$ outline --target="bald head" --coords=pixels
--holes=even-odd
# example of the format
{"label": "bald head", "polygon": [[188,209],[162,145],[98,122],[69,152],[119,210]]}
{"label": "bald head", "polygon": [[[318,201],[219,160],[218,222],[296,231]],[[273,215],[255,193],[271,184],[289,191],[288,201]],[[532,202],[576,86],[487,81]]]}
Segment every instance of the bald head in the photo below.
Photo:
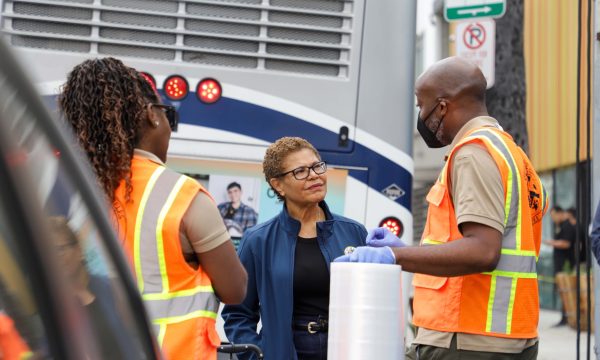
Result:
{"label": "bald head", "polygon": [[446,145],[451,143],[462,126],[475,117],[488,115],[485,101],[486,81],[479,67],[470,61],[457,57],[450,57],[437,62],[418,78],[415,87],[415,93],[419,109],[419,115],[425,125],[435,136],[439,143]]}
{"label": "bald head", "polygon": [[430,93],[436,97],[460,98],[465,97],[484,102],[487,83],[479,67],[473,63],[460,57],[450,57],[439,61],[434,64],[417,79],[416,86],[417,91]]}

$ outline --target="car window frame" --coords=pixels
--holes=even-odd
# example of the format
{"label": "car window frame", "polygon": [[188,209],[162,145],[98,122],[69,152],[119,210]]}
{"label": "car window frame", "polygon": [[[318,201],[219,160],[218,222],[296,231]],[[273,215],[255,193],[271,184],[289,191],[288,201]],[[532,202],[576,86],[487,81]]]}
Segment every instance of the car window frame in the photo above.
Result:
{"label": "car window frame", "polygon": [[[123,283],[124,292],[131,311],[131,315],[136,325],[142,347],[148,358],[161,358],[156,340],[151,331],[151,325],[146,314],[144,305],[126,260],[101,200],[97,187],[93,186],[96,182],[92,175],[91,167],[83,158],[82,151],[75,147],[74,137],[56,118],[49,113],[31,82],[19,65],[4,39],[0,39],[0,68],[8,82],[14,85],[18,97],[27,99],[28,110],[35,122],[35,126],[60,155],[60,166],[64,168],[74,188],[78,189],[82,203],[86,206],[106,249],[108,255],[114,262],[114,270]],[[36,269],[35,280],[41,291],[40,296],[48,296],[49,303],[44,310],[50,312],[46,314],[50,319],[57,320],[51,312],[57,310],[56,297],[52,290],[47,288],[53,281],[46,276],[48,270],[45,266],[44,254],[39,251],[44,248],[43,233],[41,233],[42,211],[37,200],[17,185],[28,183],[24,168],[17,171],[6,163],[5,155],[9,151],[10,137],[0,122],[0,174],[7,174],[0,181],[2,203],[6,205],[6,199],[11,199],[9,216],[16,235],[20,234],[31,240],[22,242],[31,255],[29,263]],[[53,339],[53,350],[59,355],[67,356],[68,352],[66,348],[68,339]],[[52,325],[62,336],[66,335],[58,322]],[[23,207],[29,203],[36,203],[33,210]]]}
{"label": "car window frame", "polygon": [[[59,336],[66,332],[66,326],[57,315],[60,314],[61,309],[57,297],[53,273],[49,268],[47,261],[32,240],[39,239],[42,235],[31,222],[35,220],[41,220],[41,211],[25,212],[23,195],[15,185],[15,181],[27,181],[23,176],[16,176],[15,172],[22,172],[14,168],[9,169],[3,155],[0,159],[0,174],[6,174],[6,176],[0,176],[0,206],[4,209],[10,209],[10,211],[2,211],[1,215],[5,217],[6,231],[11,238],[20,240],[11,243],[19,254],[28,254],[18,259],[20,265],[31,271],[27,272],[29,282],[28,287],[36,299],[44,299],[44,301],[36,301],[36,305],[44,325],[44,335],[47,340],[49,352],[57,358],[72,358],[66,354],[72,353]],[[4,155],[7,153],[4,132],[0,130],[0,154]]]}

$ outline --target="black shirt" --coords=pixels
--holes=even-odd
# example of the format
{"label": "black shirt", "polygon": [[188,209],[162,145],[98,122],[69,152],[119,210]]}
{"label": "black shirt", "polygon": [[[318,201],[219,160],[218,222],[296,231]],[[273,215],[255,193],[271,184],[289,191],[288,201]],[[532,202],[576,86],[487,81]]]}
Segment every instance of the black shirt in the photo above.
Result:
{"label": "black shirt", "polygon": [[554,265],[555,273],[563,271],[566,262],[569,261],[569,268],[573,270],[575,263],[574,250],[575,246],[576,230],[575,226],[571,224],[568,220],[566,220],[559,224],[558,232],[556,233],[555,240],[565,240],[570,242],[571,246],[567,249],[562,249],[554,248]]}
{"label": "black shirt", "polygon": [[294,308],[293,312],[294,316],[311,315],[328,316],[330,275],[324,258],[319,247],[316,237],[309,239],[298,237],[295,253],[294,274]]}

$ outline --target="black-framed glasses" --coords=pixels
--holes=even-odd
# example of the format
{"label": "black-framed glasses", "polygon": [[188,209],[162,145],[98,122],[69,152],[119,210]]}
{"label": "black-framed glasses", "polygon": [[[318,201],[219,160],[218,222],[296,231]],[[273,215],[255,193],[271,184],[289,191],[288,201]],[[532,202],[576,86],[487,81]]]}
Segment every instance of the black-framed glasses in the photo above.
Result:
{"label": "black-framed glasses", "polygon": [[320,175],[327,171],[327,164],[323,161],[321,161],[316,163],[311,166],[305,166],[299,167],[294,169],[280,174],[275,177],[282,177],[290,173],[294,176],[295,179],[299,180],[303,180],[309,177],[311,169],[315,174]]}
{"label": "black-framed glasses", "polygon": [[179,119],[178,113],[175,107],[170,105],[160,104],[153,103],[152,106],[158,107],[162,109],[164,111],[169,123],[170,127],[172,131],[177,131],[177,130]]}

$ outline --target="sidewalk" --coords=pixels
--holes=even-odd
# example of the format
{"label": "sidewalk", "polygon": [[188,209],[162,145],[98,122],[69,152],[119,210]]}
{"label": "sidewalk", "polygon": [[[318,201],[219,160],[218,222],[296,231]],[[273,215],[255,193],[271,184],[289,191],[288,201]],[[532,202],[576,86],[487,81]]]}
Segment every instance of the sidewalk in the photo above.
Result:
{"label": "sidewalk", "polygon": [[[552,327],[559,322],[561,316],[559,311],[542,310],[540,311],[539,334],[540,341],[539,346],[538,360],[572,360],[576,359],[576,331],[568,326]],[[580,359],[587,359],[587,332],[581,332],[580,339]],[[591,342],[590,359],[595,360],[594,349],[594,335],[592,332],[591,337]]]}

